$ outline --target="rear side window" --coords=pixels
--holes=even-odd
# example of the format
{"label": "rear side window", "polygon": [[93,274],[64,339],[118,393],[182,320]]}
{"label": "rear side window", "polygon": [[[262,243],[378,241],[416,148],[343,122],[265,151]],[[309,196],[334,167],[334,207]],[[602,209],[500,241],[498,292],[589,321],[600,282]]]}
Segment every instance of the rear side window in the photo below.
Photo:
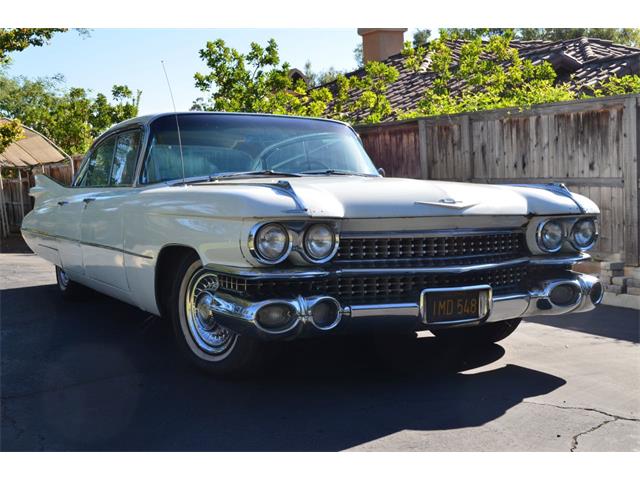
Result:
{"label": "rear side window", "polygon": [[128,186],[132,185],[137,161],[141,135],[141,131],[131,131],[119,135],[116,142],[115,151],[111,173],[110,185],[115,186]]}
{"label": "rear side window", "polygon": [[114,136],[102,142],[92,153],[87,163],[86,171],[82,180],[81,186],[86,187],[100,187],[109,185],[110,175],[116,140]]}

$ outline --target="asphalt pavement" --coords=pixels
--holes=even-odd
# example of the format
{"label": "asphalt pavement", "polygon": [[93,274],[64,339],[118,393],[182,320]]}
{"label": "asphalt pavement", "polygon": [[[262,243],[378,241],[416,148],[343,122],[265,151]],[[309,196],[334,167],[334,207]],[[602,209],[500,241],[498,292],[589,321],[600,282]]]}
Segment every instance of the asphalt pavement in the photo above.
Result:
{"label": "asphalt pavement", "polygon": [[640,311],[604,306],[586,314],[528,319],[509,339],[484,350],[445,348],[426,332],[414,340],[326,338],[271,345],[259,371],[250,377],[235,381],[214,379],[198,372],[182,360],[174,346],[170,330],[164,321],[108,297],[93,293],[81,302],[67,303],[57,293],[52,266],[32,254],[0,253],[0,383],[1,405],[0,451],[105,451],[329,451],[350,450],[423,451],[640,451]]}

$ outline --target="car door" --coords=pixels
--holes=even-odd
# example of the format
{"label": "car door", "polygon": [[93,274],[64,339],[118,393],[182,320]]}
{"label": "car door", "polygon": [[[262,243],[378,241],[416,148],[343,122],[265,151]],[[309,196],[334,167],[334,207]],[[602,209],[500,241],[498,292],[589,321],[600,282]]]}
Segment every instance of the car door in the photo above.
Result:
{"label": "car door", "polygon": [[85,275],[83,258],[81,224],[83,213],[87,205],[100,191],[100,185],[101,169],[106,170],[112,156],[115,144],[115,139],[106,139],[94,147],[83,164],[72,189],[68,195],[57,199],[57,210],[55,214],[56,226],[55,231],[60,241],[60,254],[62,266],[68,273]]}
{"label": "car door", "polygon": [[122,290],[129,290],[124,263],[124,222],[128,199],[137,192],[132,186],[142,135],[139,129],[119,133],[112,137],[109,167],[103,166],[97,169],[99,175],[93,179],[93,183],[99,186],[91,197],[83,199],[85,206],[82,213],[81,224],[81,232],[83,259],[86,277]]}

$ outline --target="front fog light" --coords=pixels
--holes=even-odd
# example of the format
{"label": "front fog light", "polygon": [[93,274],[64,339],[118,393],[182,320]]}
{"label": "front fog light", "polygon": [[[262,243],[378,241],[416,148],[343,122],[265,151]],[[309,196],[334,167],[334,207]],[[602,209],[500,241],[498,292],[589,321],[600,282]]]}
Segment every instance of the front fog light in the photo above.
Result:
{"label": "front fog light", "polygon": [[538,245],[544,252],[553,253],[559,251],[562,246],[563,238],[563,230],[560,223],[552,220],[550,220],[540,225],[537,238]]}
{"label": "front fog light", "polygon": [[593,219],[583,219],[577,221],[573,226],[570,239],[573,246],[579,250],[585,250],[590,248],[595,242],[597,234],[595,222]]}
{"label": "front fog light", "polygon": [[256,320],[259,325],[266,330],[273,331],[277,331],[290,326],[295,319],[296,318],[295,313],[289,305],[283,304],[271,304],[260,308],[256,316]]}

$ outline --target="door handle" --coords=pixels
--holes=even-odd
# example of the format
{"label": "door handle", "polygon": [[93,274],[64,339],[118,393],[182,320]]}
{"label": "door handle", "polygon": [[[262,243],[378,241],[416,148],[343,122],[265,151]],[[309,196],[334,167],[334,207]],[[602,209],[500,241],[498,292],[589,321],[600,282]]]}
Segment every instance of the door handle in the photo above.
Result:
{"label": "door handle", "polygon": [[60,206],[63,206],[69,203],[66,201],[59,201],[56,203]]}

